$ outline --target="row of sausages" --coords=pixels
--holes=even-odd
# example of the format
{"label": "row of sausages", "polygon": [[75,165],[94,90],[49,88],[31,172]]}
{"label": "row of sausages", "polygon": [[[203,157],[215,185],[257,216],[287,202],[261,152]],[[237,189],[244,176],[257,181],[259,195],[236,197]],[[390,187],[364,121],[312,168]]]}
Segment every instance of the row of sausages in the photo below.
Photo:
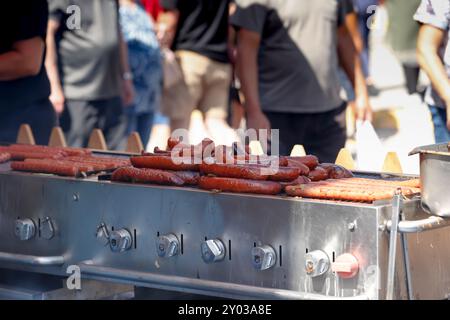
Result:
{"label": "row of sausages", "polygon": [[99,157],[93,156],[91,150],[78,148],[53,147],[43,146],[27,145],[13,144],[14,145],[0,147],[0,152],[5,155],[3,159],[0,153],[0,158],[6,162],[12,160],[11,165],[11,169],[17,171],[51,174],[73,177],[86,175],[86,173],[103,171],[108,170],[113,170],[117,168],[130,165],[129,159],[123,159],[111,157]]}

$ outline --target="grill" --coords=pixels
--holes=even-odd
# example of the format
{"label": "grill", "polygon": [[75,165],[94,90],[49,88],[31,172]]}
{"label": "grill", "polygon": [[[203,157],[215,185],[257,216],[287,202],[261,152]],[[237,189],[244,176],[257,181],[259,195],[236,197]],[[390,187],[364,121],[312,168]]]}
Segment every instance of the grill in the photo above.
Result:
{"label": "grill", "polygon": [[[92,280],[125,284],[140,288],[157,289],[237,299],[412,299],[445,299],[450,292],[450,236],[444,218],[432,217],[422,209],[420,195],[407,198],[397,195],[392,199],[369,204],[294,198],[283,196],[263,196],[208,192],[196,189],[115,183],[109,181],[109,175],[80,178],[65,178],[47,175],[11,172],[7,163],[0,166],[0,268],[62,278],[67,277],[67,268],[74,265],[80,268],[82,281]],[[370,178],[403,180],[410,177],[360,172],[357,176]]]}

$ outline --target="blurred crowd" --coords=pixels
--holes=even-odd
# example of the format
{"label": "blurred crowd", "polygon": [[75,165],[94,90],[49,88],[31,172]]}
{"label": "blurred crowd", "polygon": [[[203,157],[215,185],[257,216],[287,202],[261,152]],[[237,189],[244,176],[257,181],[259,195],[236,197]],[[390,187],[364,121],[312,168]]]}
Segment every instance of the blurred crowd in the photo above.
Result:
{"label": "blurred crowd", "polygon": [[[86,147],[91,133],[96,128],[103,130],[109,150],[124,150],[127,137],[131,132],[139,132],[144,145],[148,145],[154,123],[166,122],[171,131],[191,128],[191,115],[194,110],[201,112],[206,136],[221,144],[230,144],[236,140],[236,128],[279,130],[279,154],[288,154],[294,145],[301,143],[309,153],[318,155],[325,162],[334,162],[339,151],[346,144],[349,109],[354,121],[372,121],[370,97],[379,94],[370,71],[370,33],[376,26],[375,16],[378,6],[384,5],[389,15],[388,40],[404,71],[408,93],[421,95],[431,111],[437,142],[450,141],[450,121],[447,114],[450,109],[450,52],[447,48],[450,8],[450,0],[285,0],[281,1],[258,0],[35,0],[24,6],[17,2],[10,2],[0,15],[0,142],[14,142],[20,124],[27,123],[31,125],[38,143],[46,145],[52,128],[58,124],[64,130],[69,146]],[[418,79],[421,68],[432,82],[429,88],[420,87]]]}

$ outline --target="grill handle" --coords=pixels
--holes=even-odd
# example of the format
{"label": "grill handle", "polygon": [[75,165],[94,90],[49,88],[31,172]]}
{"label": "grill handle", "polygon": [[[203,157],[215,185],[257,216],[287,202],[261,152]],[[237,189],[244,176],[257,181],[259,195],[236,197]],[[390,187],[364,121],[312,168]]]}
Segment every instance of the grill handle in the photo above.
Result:
{"label": "grill handle", "polygon": [[170,276],[144,272],[140,272],[106,267],[94,265],[92,261],[84,261],[79,264],[81,275],[89,278],[136,285],[136,286],[149,287],[169,290],[186,292],[186,290],[199,294],[214,294],[226,298],[273,300],[368,300],[368,295],[362,295],[351,297],[336,297],[314,294],[278,289],[270,289],[238,284],[226,283],[200,279],[194,279],[176,276]]}
{"label": "grill handle", "polygon": [[16,254],[10,253],[0,252],[0,263],[10,263],[23,265],[36,266],[60,266],[64,264],[65,260],[63,256],[38,256],[26,255]]}
{"label": "grill handle", "polygon": [[[400,221],[398,225],[398,232],[403,233],[419,233],[433,230],[448,227],[450,226],[450,219],[445,219],[440,217],[432,216],[423,220],[409,221]],[[392,221],[388,221],[385,225],[388,231],[391,231]]]}

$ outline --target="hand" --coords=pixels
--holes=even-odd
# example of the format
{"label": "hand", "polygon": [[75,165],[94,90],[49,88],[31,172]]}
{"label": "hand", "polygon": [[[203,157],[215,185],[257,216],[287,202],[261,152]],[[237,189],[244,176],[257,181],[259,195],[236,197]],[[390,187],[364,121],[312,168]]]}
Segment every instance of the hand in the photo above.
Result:
{"label": "hand", "polygon": [[373,112],[370,103],[369,98],[367,94],[363,94],[358,96],[357,96],[354,104],[352,104],[354,107],[354,113],[356,120],[373,122]]}
{"label": "hand", "polygon": [[53,89],[49,98],[54,108],[55,112],[59,115],[64,111],[65,99],[65,97],[62,89],[60,88],[56,89]]}
{"label": "hand", "polygon": [[134,86],[132,80],[124,80],[123,83],[123,88],[122,97],[124,106],[127,107],[131,106],[133,104],[135,96]]}
{"label": "hand", "polygon": [[247,128],[249,129],[253,129],[257,131],[262,130],[267,130],[268,132],[268,136],[270,136],[271,125],[270,122],[264,113],[260,110],[256,111],[247,111]]}
{"label": "hand", "polygon": [[447,128],[450,132],[450,104],[447,104]]}

